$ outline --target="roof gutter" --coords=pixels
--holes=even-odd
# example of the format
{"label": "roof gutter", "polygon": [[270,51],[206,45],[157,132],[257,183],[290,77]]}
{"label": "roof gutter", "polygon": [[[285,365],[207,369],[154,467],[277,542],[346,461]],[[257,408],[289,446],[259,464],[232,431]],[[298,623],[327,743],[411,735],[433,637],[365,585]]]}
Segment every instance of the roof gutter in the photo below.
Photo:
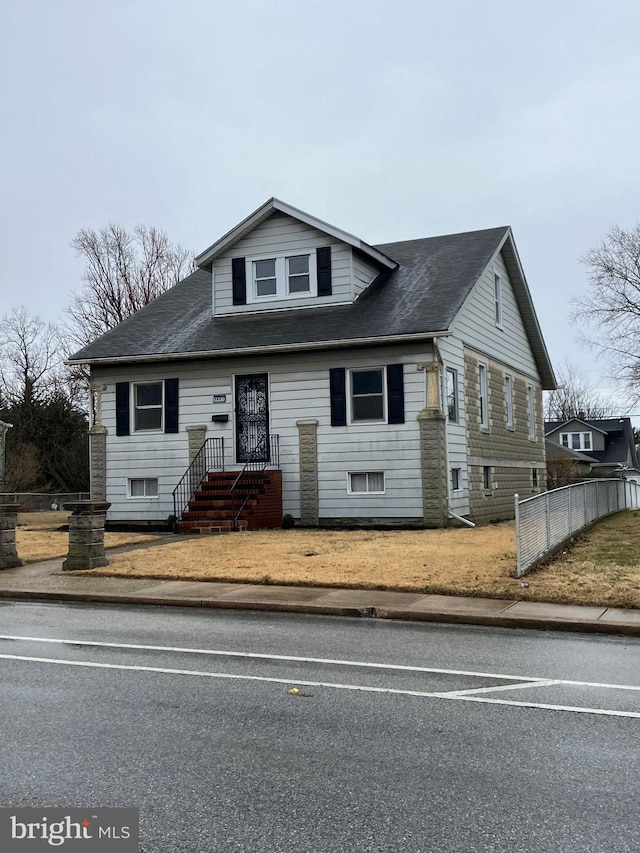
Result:
{"label": "roof gutter", "polygon": [[395,344],[450,336],[451,332],[446,330],[406,335],[383,336],[371,338],[349,339],[342,341],[325,341],[238,348],[180,353],[159,353],[144,355],[90,358],[80,359],[69,359],[64,362],[69,365],[84,364],[88,365],[190,360],[204,358],[218,358],[232,356],[240,356],[264,353],[274,353],[349,348],[356,346]]}

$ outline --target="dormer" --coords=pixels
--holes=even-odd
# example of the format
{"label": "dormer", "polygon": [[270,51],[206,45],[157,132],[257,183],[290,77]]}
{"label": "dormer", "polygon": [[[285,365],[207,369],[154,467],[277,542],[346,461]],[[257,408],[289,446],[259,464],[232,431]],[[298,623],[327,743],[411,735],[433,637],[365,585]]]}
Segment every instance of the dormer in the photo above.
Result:
{"label": "dormer", "polygon": [[213,313],[217,316],[241,313],[351,304],[381,273],[395,269],[397,265],[392,259],[355,237],[276,199],[272,198],[198,257],[196,261],[198,267],[212,272]]}

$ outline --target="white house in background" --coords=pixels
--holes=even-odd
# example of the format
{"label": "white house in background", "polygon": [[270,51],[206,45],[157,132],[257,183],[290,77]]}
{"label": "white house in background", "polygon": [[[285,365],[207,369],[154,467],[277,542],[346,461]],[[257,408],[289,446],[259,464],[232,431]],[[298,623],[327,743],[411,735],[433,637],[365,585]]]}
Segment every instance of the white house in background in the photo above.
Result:
{"label": "white house in background", "polygon": [[[91,431],[92,496],[110,501],[109,522],[163,522],[174,513],[174,491],[179,484],[175,511],[185,527],[222,528],[239,509],[237,497],[230,501],[229,487],[244,468],[252,469],[253,494],[238,518],[242,527],[275,524],[283,511],[304,524],[355,524],[441,526],[460,516],[478,522],[513,516],[513,493],[529,494],[545,487],[545,458],[541,390],[555,387],[554,376],[510,228],[504,227],[374,246],[276,199],[271,199],[196,258],[197,271],[133,316],[70,358],[72,364],[90,364],[96,416]],[[199,491],[200,475],[212,473]]]}

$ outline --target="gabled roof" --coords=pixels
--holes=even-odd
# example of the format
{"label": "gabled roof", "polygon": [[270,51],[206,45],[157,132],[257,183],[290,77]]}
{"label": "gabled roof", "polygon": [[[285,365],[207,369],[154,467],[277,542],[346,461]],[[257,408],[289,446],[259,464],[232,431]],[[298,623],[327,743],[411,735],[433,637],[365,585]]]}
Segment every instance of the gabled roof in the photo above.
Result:
{"label": "gabled roof", "polygon": [[[555,421],[545,422],[545,435],[549,435],[567,426],[572,423],[579,423],[588,428],[589,429],[594,429],[599,432],[606,435],[609,431],[595,424],[602,421],[588,421],[577,417],[573,417],[565,421]],[[616,429],[622,429],[619,425]]]}
{"label": "gabled roof", "polygon": [[[457,314],[497,251],[503,253],[544,388],[555,388],[555,378],[509,228],[505,227],[372,246],[272,199],[196,259],[202,267],[119,325],[69,358],[71,363],[110,363],[240,355],[268,351],[305,350],[423,340],[448,333]],[[213,316],[210,272],[203,269],[214,257],[276,209],[286,212],[344,240],[374,260],[381,272],[353,303]]]}
{"label": "gabled roof", "polygon": [[564,447],[548,439],[545,439],[545,451],[547,460],[562,459],[562,460],[573,461],[577,463],[592,464],[596,463],[597,459],[593,456]]}
{"label": "gabled roof", "polygon": [[266,203],[256,210],[202,253],[196,257],[195,262],[198,267],[209,269],[214,259],[275,212],[283,213],[316,229],[356,248],[385,268],[392,269],[396,266],[395,262],[373,247],[351,234],[335,227],[280,200],[272,197]]}

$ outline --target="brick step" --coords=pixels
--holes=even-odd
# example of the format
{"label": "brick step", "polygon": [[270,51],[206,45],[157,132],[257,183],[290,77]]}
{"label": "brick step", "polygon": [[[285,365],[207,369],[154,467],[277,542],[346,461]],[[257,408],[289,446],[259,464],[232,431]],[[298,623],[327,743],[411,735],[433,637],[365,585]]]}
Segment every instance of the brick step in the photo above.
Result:
{"label": "brick step", "polygon": [[200,534],[209,534],[228,533],[238,531],[246,530],[248,525],[246,521],[239,519],[235,528],[232,520],[203,520],[197,521],[179,521],[176,527],[177,533]]}
{"label": "brick step", "polygon": [[[201,488],[195,494],[192,500],[199,500],[203,499],[207,500],[214,499],[228,499],[231,494],[230,490],[226,490]],[[254,489],[238,489],[233,493],[236,498],[244,497],[248,495],[257,494],[265,494],[266,490],[262,487],[258,487]]]}

